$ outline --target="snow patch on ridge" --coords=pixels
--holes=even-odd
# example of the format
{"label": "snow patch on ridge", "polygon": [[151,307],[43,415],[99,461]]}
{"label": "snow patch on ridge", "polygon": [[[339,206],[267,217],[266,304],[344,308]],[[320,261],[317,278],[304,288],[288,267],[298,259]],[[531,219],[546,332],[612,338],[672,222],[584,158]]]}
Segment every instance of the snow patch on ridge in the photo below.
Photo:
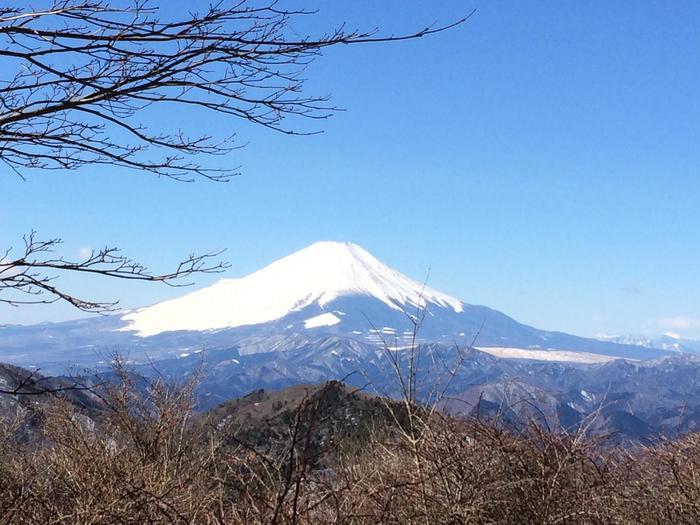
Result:
{"label": "snow patch on ridge", "polygon": [[554,350],[536,350],[520,348],[500,347],[474,347],[479,351],[484,352],[499,358],[514,359],[522,359],[542,361],[554,361],[584,363],[588,364],[608,362],[620,358],[613,356],[574,351]]}
{"label": "snow patch on ridge", "polygon": [[342,321],[332,313],[325,313],[320,315],[313,317],[304,321],[304,325],[306,329],[319,327],[324,326],[331,326],[339,323]]}
{"label": "snow patch on ridge", "polygon": [[130,323],[120,330],[135,331],[141,336],[150,336],[169,331],[182,330],[204,331],[259,324],[280,319],[315,303],[322,307],[338,297],[350,295],[364,295],[376,298],[395,310],[402,310],[410,305],[422,307],[429,303],[460,312],[464,309],[459,300],[429,288],[389,267],[355,244],[335,242],[319,242],[277,261],[258,271],[238,279],[223,279],[208,287],[178,298],[127,313],[121,318]]}

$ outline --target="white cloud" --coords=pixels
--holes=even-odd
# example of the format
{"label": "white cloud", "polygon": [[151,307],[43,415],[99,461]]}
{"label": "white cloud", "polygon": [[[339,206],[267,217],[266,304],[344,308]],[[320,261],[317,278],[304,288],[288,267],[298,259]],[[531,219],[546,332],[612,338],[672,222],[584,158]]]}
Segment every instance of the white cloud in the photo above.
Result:
{"label": "white cloud", "polygon": [[81,247],[78,252],[80,260],[81,259],[86,259],[90,257],[92,255],[93,251],[90,247]]}

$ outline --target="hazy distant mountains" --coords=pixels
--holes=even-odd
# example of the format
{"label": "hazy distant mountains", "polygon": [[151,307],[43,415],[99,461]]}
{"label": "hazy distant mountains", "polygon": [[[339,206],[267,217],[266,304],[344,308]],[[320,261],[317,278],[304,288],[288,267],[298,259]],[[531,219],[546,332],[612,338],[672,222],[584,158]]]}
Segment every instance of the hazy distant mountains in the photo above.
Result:
{"label": "hazy distant mountains", "polygon": [[600,340],[541,330],[519,323],[501,312],[482,306],[472,305],[432,289],[388,267],[357,245],[322,241],[240,279],[224,279],[211,286],[163,303],[115,315],[67,322],[0,327],[0,360],[53,373],[63,373],[68,366],[99,367],[107,365],[115,351],[127,357],[141,375],[158,373],[181,378],[203,370],[198,394],[202,410],[260,388],[277,389],[338,379],[392,397],[400,393],[394,363],[405,373],[408,349],[418,348],[418,393],[427,400],[443,389],[449,399],[442,407],[453,413],[501,414],[513,421],[539,417],[548,426],[569,428],[594,417],[594,428],[619,432],[629,437],[642,438],[660,431],[670,433],[700,428],[700,359],[683,353],[692,345],[670,336],[657,340],[622,338]]}
{"label": "hazy distant mountains", "polygon": [[600,356],[645,359],[665,356],[665,349],[646,344],[632,344],[583,338],[559,332],[544,331],[519,323],[501,312],[482,306],[468,304],[417,282],[388,267],[359,246],[350,243],[318,242],[241,279],[224,279],[208,287],[169,301],[112,316],[30,326],[7,326],[0,328],[0,360],[24,366],[39,366],[51,370],[63,369],[66,365],[91,366],[108,360],[112,352],[127,354],[135,361],[185,358],[204,349],[238,348],[242,355],[297,350],[322,337],[334,337],[375,346],[389,345],[398,349],[406,347],[413,339],[414,323],[419,320],[418,342],[465,346],[473,342],[497,355],[570,361],[572,351],[579,361],[598,361]]}
{"label": "hazy distant mountains", "polygon": [[[508,420],[522,422],[530,418],[539,419],[551,428],[572,428],[592,416],[596,430],[622,432],[626,437],[643,438],[662,432],[669,434],[700,429],[700,356],[677,353],[655,360],[635,361],[620,359],[602,363],[585,364],[568,362],[501,359],[480,351],[460,349],[452,346],[433,343],[422,345],[419,350],[420,364],[416,382],[420,398],[427,401],[435,400],[437,393],[444,391],[449,401],[442,400],[441,406],[452,413],[491,416],[503,411]],[[185,377],[202,367],[205,371],[200,388],[200,408],[210,408],[259,388],[276,390],[300,384],[314,384],[336,378],[376,394],[395,396],[400,394],[400,388],[388,353],[375,345],[333,335],[305,342],[298,341],[295,348],[283,351],[247,353],[237,346],[208,350],[201,354],[159,361],[158,371],[168,376]],[[154,373],[148,364],[137,369],[146,375]],[[400,365],[405,374],[407,362],[404,358]],[[280,338],[278,344],[289,344]]]}
{"label": "hazy distant mountains", "polygon": [[683,338],[673,333],[667,333],[658,337],[650,337],[638,335],[609,336],[603,335],[596,337],[602,341],[610,342],[627,345],[640,346],[651,348],[659,349],[670,352],[677,352],[700,353],[700,341]]}

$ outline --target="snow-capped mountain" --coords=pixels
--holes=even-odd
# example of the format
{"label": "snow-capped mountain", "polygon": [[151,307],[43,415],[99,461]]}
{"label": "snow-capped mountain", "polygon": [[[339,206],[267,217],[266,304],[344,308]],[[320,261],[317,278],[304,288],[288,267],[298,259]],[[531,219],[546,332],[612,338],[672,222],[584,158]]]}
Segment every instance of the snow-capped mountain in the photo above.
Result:
{"label": "snow-capped mountain", "polygon": [[651,337],[639,335],[624,335],[620,336],[598,335],[596,338],[602,341],[612,342],[620,344],[640,346],[648,348],[654,348],[672,352],[700,353],[700,341],[684,338],[673,332],[669,332],[657,337]]}
{"label": "snow-capped mountain", "polygon": [[237,279],[223,279],[210,286],[169,301],[111,316],[29,326],[8,326],[0,328],[0,360],[26,366],[62,368],[69,364],[94,366],[116,351],[138,361],[185,358],[205,349],[236,347],[239,355],[284,352],[303,348],[312,353],[325,351],[316,342],[328,337],[351,344],[355,341],[377,348],[388,346],[398,351],[414,343],[414,328],[419,327],[417,342],[467,347],[473,344],[497,356],[523,359],[588,362],[601,361],[600,356],[640,359],[655,358],[665,353],[659,349],[579,337],[559,332],[543,331],[520,323],[500,312],[484,306],[468,304],[424,285],[387,266],[359,246],[349,243],[319,242],[272,263],[259,271]]}
{"label": "snow-capped mountain", "polygon": [[175,299],[119,314],[59,323],[0,327],[0,361],[42,369],[42,373],[63,374],[69,365],[100,369],[100,379],[110,374],[104,369],[116,352],[132,363],[136,373],[181,378],[201,373],[197,392],[200,408],[208,408],[256,389],[274,389],[341,378],[361,388],[369,384],[384,395],[399,394],[393,363],[405,361],[402,352],[417,342],[420,348],[416,379],[418,394],[428,396],[443,389],[454,404],[443,408],[454,411],[477,405],[479,411],[500,411],[504,405],[537,406],[537,414],[546,414],[547,425],[572,428],[596,412],[605,429],[640,438],[654,430],[695,429],[700,418],[699,412],[679,407],[678,398],[692,402],[698,395],[696,380],[700,360],[679,352],[675,346],[659,347],[667,341],[630,339],[598,340],[532,328],[494,309],[464,302],[422,284],[389,267],[358,246],[348,243],[321,242],[289,255],[249,275],[234,279],[226,279]]}
{"label": "snow-capped mountain", "polygon": [[[390,268],[360,247],[352,243],[318,242],[306,248],[272,263],[258,271],[239,279],[224,279],[207,288],[127,314],[122,318],[129,323],[124,330],[133,330],[143,337],[178,330],[218,330],[277,321],[312,306],[324,311],[335,301],[346,297],[357,296],[373,299],[398,312],[415,311],[428,305],[451,309],[456,313],[462,312],[462,303],[456,299],[427,287]],[[336,311],[325,311],[304,321],[306,329],[339,324],[344,313]]]}

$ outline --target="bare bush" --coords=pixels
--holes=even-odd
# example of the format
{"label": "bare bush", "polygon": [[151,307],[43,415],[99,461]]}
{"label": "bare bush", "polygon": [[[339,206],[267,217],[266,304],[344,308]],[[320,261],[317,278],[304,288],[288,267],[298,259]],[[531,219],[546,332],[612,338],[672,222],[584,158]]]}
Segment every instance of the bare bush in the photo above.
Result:
{"label": "bare bush", "polygon": [[582,431],[574,434],[550,432],[534,425],[516,433],[506,425],[476,420],[456,420],[417,406],[410,420],[399,402],[391,406],[398,418],[386,417],[360,440],[342,440],[328,433],[328,422],[340,391],[329,383],[283,413],[288,424],[283,432],[274,429],[259,441],[246,440],[237,427],[193,412],[193,381],[180,386],[161,380],[146,383],[120,367],[116,384],[93,389],[101,402],[99,416],[90,416],[64,399],[55,399],[44,411],[40,441],[23,443],[13,437],[21,419],[5,423],[0,432],[0,523],[161,523],[344,524],[565,523],[570,524],[697,523],[700,517],[700,434],[634,450],[605,446]]}

